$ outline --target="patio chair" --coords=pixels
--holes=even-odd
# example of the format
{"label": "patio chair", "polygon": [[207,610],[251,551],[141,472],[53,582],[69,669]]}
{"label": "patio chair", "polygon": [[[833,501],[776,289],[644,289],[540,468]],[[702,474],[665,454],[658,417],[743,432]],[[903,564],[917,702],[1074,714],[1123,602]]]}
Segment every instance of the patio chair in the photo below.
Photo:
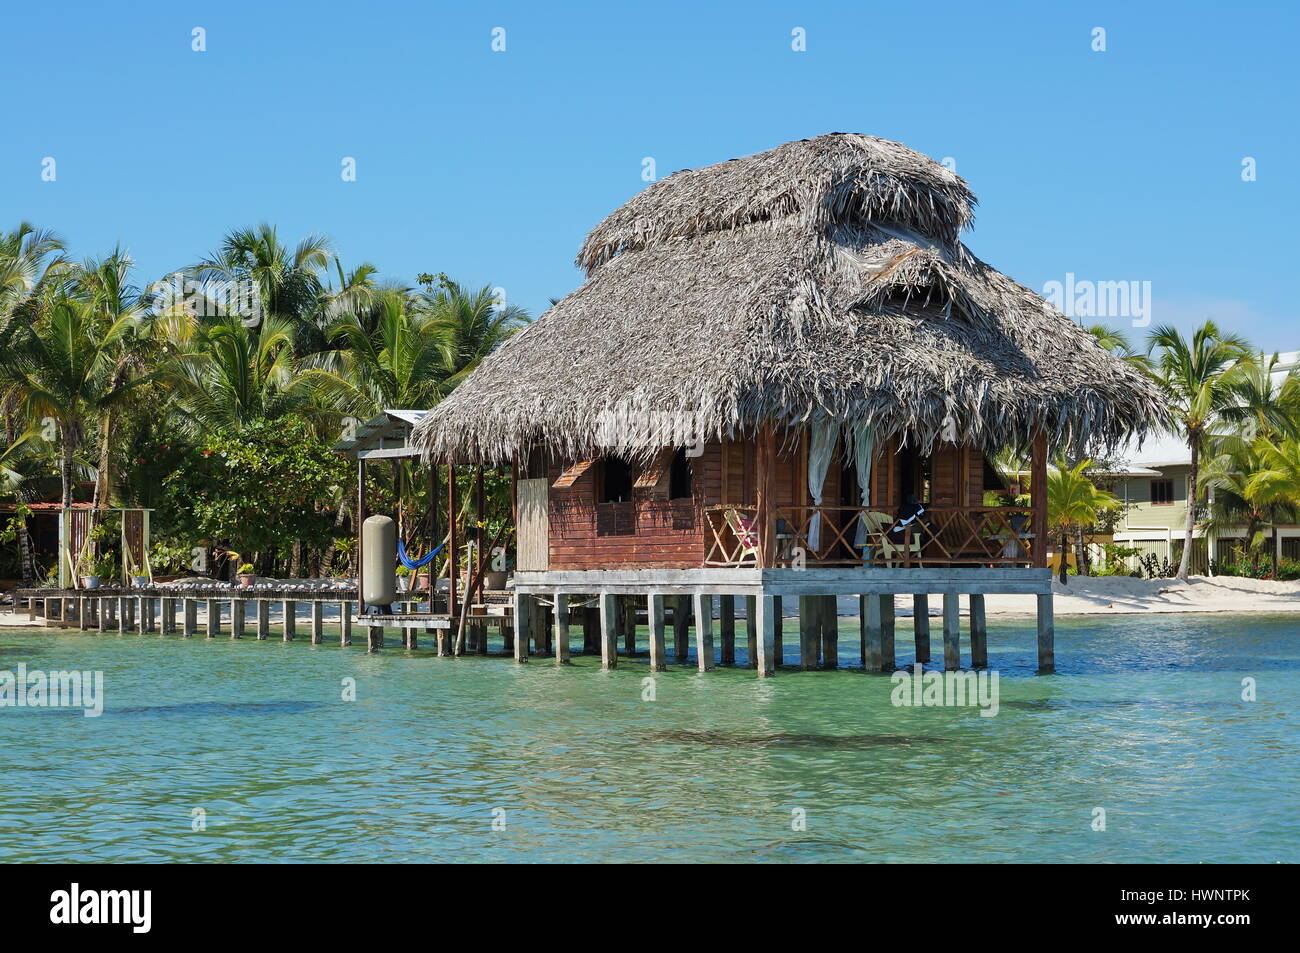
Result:
{"label": "patio chair", "polygon": [[895,519],[888,514],[876,511],[864,511],[860,517],[867,533],[867,537],[863,544],[863,563],[869,565],[873,555],[873,549],[878,548],[880,557],[885,560],[888,568],[894,568],[896,563],[903,561],[905,550],[909,552],[913,562],[919,566],[921,562],[922,544],[922,527],[918,524],[913,524],[913,533],[906,544],[892,540],[889,535],[895,526]]}
{"label": "patio chair", "polygon": [[739,547],[737,555],[741,558],[752,556],[757,564],[759,553],[759,540],[756,521],[753,517],[746,516],[734,508],[728,507],[723,513],[726,524],[736,539]]}

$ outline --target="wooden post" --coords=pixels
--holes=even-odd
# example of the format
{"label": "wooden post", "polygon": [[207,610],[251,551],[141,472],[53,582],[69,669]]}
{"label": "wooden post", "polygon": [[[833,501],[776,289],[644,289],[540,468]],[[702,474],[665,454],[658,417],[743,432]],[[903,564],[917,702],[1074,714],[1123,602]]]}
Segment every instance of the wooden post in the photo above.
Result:
{"label": "wooden post", "polygon": [[176,617],[178,605],[178,600],[174,598],[167,598],[163,600],[162,611],[163,619],[162,629],[164,633],[173,634],[177,631]]}
{"label": "wooden post", "polygon": [[[358,456],[358,482],[355,532],[358,602],[358,613],[364,613],[366,604],[362,592],[362,526],[366,518],[365,493],[366,464],[364,458]],[[265,638],[262,629],[262,619],[265,615],[266,603],[262,601],[259,605],[259,616],[258,639]]]}
{"label": "wooden post", "polygon": [[[1036,568],[1046,568],[1046,561],[1048,522],[1047,490],[1048,476],[1047,441],[1045,430],[1039,430],[1035,435],[1032,448],[1031,477],[1031,484],[1030,488],[1034,539],[1032,543],[1032,565]],[[1066,558],[1063,552],[1062,559]]]}
{"label": "wooden post", "polygon": [[881,664],[880,671],[892,674],[896,669],[895,630],[896,624],[896,611],[894,594],[889,593],[879,595],[880,609],[881,643]]}
{"label": "wooden post", "polygon": [[775,622],[773,597],[769,595],[756,596],[757,607],[755,628],[757,645],[756,662],[757,673],[761,677],[771,677],[774,673],[774,648]]}
{"label": "wooden post", "polygon": [[674,653],[677,664],[684,664],[688,661],[689,653],[690,597],[686,595],[674,595],[673,611]]}
{"label": "wooden post", "polygon": [[960,610],[958,594],[949,592],[943,595],[944,664],[945,671],[956,671],[960,669]]}
{"label": "wooden post", "polygon": [[913,620],[915,651],[915,662],[924,663],[931,661],[929,607],[928,594],[913,594]]}
{"label": "wooden post", "polygon": [[[515,625],[514,650],[514,660],[520,664],[528,662],[529,646],[533,619],[532,612],[532,597],[516,591],[513,597],[514,603],[513,613]],[[440,647],[443,642],[440,636]]]}
{"label": "wooden post", "polygon": [[[97,630],[102,633],[107,631],[108,614],[105,598],[99,597],[96,615]],[[29,604],[35,606],[35,599],[32,599]]]}
{"label": "wooden post", "polygon": [[985,595],[972,593],[968,596],[969,602],[969,619],[971,654],[971,667],[975,669],[986,668],[988,664],[986,613]]}
{"label": "wooden post", "polygon": [[799,598],[800,670],[815,670],[818,665],[818,638],[819,628],[818,617],[820,613],[821,604],[817,596],[806,595]]}
{"label": "wooden post", "polygon": [[1040,674],[1050,674],[1055,672],[1054,659],[1054,614],[1053,595],[1049,593],[1039,593],[1037,599],[1038,670]]}
{"label": "wooden post", "polygon": [[340,603],[340,646],[350,646],[352,643],[352,604],[348,600]]}
{"label": "wooden post", "polygon": [[600,651],[599,624],[599,609],[595,606],[584,606],[582,610],[583,641],[583,655],[598,655]]}
{"label": "wooden post", "polygon": [[[128,597],[119,597],[119,632],[133,631],[135,623],[134,614],[134,601]],[[61,622],[65,620],[65,607],[62,599],[60,601],[59,617]]]}
{"label": "wooden post", "polygon": [[720,600],[720,629],[721,651],[720,664],[724,666],[735,665],[735,595],[721,595]]}
{"label": "wooden post", "polygon": [[602,669],[610,670],[617,666],[617,637],[616,628],[617,598],[614,594],[602,592],[599,596],[601,632]]}
{"label": "wooden post", "polygon": [[257,601],[256,639],[261,640],[265,640],[269,638],[269,613],[270,601],[263,599]]}
{"label": "wooden post", "polygon": [[756,439],[756,483],[757,521],[759,540],[759,554],[758,563],[760,568],[772,568],[775,564],[776,545],[775,532],[775,502],[773,498],[773,483],[772,479],[776,456],[775,435],[771,422],[764,422],[759,429]]}
{"label": "wooden post", "polygon": [[186,598],[182,600],[183,608],[183,620],[182,624],[184,637],[191,637],[197,632],[197,600]]}
{"label": "wooden post", "polygon": [[206,636],[210,638],[216,637],[220,631],[220,605],[218,601],[214,599],[206,599]]}
{"label": "wooden post", "polygon": [[367,627],[367,654],[373,654],[377,653],[384,647],[384,628],[381,626],[373,625]]}
{"label": "wooden post", "polygon": [[819,640],[821,644],[822,666],[824,670],[834,670],[838,668],[838,611],[837,596],[829,595],[822,600],[822,610],[820,614],[820,625]]}
{"label": "wooden post", "polygon": [[289,600],[283,600],[283,641],[289,641],[295,637],[296,631],[296,602]]}
{"label": "wooden post", "polygon": [[570,616],[568,594],[561,592],[556,592],[554,599],[554,619],[555,623],[554,646],[556,664],[570,664]]}
{"label": "wooden post", "polygon": [[783,664],[783,604],[781,596],[773,596],[774,601],[773,605],[774,633],[773,664],[778,667]]}
{"label": "wooden post", "polygon": [[882,630],[880,614],[881,606],[878,596],[874,594],[859,596],[860,635],[861,657],[864,669],[868,672],[876,672],[880,670],[882,653]]}
{"label": "wooden post", "polygon": [[318,599],[311,601],[311,644],[318,645],[322,643],[323,639],[323,603]]}
{"label": "wooden post", "polygon": [[647,599],[649,638],[650,666],[652,672],[666,671],[665,618],[665,596],[661,593],[651,592]]}
{"label": "wooden post", "polygon": [[531,621],[531,630],[534,636],[533,643],[534,654],[540,656],[546,654],[548,646],[549,628],[547,621],[546,607],[542,605],[540,599],[533,599],[530,604],[533,617]]}
{"label": "wooden post", "polygon": [[758,646],[757,633],[758,627],[757,610],[757,596],[746,596],[746,624],[747,646],[747,668],[756,668],[758,663]]}
{"label": "wooden post", "polygon": [[241,599],[234,599],[231,603],[231,639],[240,639],[244,636],[245,630],[246,602]]}
{"label": "wooden post", "polygon": [[712,621],[712,595],[696,593],[694,597],[694,617],[696,636],[696,651],[699,671],[703,672],[715,669]]}
{"label": "wooden post", "polygon": [[624,652],[629,657],[634,657],[636,649],[637,608],[636,597],[628,595],[622,598],[623,610]]}
{"label": "wooden post", "polygon": [[459,614],[457,586],[458,582],[458,545],[455,504],[456,492],[456,484],[455,465],[448,461],[448,502],[447,506],[448,522],[448,577],[449,581],[448,604],[448,611],[451,619],[457,619]]}

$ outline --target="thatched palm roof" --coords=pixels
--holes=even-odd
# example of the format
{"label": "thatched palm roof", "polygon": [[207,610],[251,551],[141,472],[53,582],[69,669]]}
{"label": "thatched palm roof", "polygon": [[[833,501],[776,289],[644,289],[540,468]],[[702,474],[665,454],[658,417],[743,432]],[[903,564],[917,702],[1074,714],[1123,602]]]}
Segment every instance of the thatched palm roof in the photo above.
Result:
{"label": "thatched palm roof", "polygon": [[972,440],[991,449],[1028,440],[1042,426],[1057,446],[1097,449],[1146,432],[1163,415],[1161,396],[1149,381],[1034,293],[976,259],[956,237],[971,220],[974,196],[956,174],[898,143],[862,135],[830,134],[702,169],[679,172],[649,187],[592,230],[577,259],[590,275],[583,285],[509,340],[417,426],[414,439],[427,456],[503,462],[542,439],[567,458],[587,456],[605,447],[611,412],[629,429],[621,435],[623,452],[650,452],[664,443],[663,413],[693,414],[710,437],[748,433],[762,419],[794,424],[826,417],[874,426],[879,437],[898,433],[926,448],[942,437]]}

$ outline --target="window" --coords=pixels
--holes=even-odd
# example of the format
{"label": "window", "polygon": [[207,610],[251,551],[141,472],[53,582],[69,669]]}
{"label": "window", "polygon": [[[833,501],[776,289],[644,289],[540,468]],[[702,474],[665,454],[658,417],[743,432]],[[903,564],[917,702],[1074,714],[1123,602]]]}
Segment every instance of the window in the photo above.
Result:
{"label": "window", "polygon": [[626,460],[615,456],[606,456],[602,462],[601,475],[597,497],[597,503],[631,502],[632,498],[632,489],[633,479],[630,465]]}
{"label": "window", "polygon": [[692,499],[692,473],[689,459],[686,455],[685,449],[678,449],[673,456],[669,481],[669,500]]}
{"label": "window", "polygon": [[1153,479],[1151,482],[1151,503],[1157,505],[1168,505],[1174,502],[1173,479]]}

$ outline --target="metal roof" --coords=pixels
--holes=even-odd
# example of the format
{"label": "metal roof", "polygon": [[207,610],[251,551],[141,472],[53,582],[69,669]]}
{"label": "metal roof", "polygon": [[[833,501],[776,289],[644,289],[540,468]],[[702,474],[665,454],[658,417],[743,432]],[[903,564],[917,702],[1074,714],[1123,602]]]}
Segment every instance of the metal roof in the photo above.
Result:
{"label": "metal roof", "polygon": [[416,456],[419,452],[408,444],[412,428],[429,411],[409,409],[386,409],[381,413],[357,426],[352,439],[340,441],[333,445],[333,450],[364,456],[377,451],[385,451],[384,456]]}

